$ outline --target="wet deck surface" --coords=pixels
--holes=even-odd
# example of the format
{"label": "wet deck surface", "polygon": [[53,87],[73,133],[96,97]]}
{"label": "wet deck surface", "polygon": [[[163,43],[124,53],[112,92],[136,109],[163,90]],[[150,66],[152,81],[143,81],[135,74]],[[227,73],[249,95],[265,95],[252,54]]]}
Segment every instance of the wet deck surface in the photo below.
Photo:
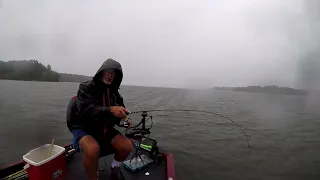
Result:
{"label": "wet deck surface", "polygon": [[[121,168],[126,180],[165,180],[166,178],[166,167],[165,163],[160,165],[158,164],[152,164],[145,168],[137,171],[138,172],[131,172],[126,169],[122,166]],[[68,175],[66,180],[84,180],[88,179],[85,171],[82,164],[82,153],[76,153],[68,163]],[[104,168],[106,163],[106,169],[105,167],[104,171],[99,171],[99,180],[109,180],[110,178],[110,169],[111,163],[113,159],[113,155],[110,155],[99,159],[99,169]],[[147,172],[149,172],[149,176],[144,175]],[[129,159],[133,156],[131,155],[130,154]]]}

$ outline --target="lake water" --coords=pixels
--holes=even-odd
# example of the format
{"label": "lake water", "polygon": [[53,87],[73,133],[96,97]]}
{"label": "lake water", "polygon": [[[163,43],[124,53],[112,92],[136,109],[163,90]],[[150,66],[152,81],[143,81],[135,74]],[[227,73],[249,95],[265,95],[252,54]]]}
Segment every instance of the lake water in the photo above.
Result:
{"label": "lake water", "polygon": [[[202,91],[162,88],[123,86],[120,90],[124,98],[126,106],[132,111],[148,109],[195,109],[216,112],[228,116],[241,125],[249,137],[251,148],[247,147],[245,138],[238,128],[225,119],[207,114],[170,112],[152,113],[154,122],[151,137],[156,138],[162,148],[174,153],[177,174],[181,180],[208,179],[301,179],[305,180],[320,179],[320,97],[312,96],[305,97],[297,96],[259,94],[215,91]],[[49,143],[55,137],[55,143],[62,145],[70,143],[72,136],[66,127],[65,118],[67,102],[77,91],[79,83],[58,83],[36,82],[6,81],[0,81],[0,166],[16,161],[21,159],[24,154],[30,150],[45,143]],[[140,115],[131,115],[137,123],[140,119]]]}

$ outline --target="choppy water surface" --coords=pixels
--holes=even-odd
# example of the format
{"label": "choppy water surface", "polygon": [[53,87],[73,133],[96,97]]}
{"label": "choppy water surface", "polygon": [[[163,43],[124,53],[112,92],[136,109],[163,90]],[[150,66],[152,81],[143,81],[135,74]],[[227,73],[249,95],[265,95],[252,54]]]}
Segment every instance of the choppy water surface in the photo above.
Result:
{"label": "choppy water surface", "polygon": [[[239,129],[224,119],[207,114],[195,113],[159,113],[152,113],[154,122],[151,136],[157,139],[161,147],[173,153],[175,157],[176,169],[179,178],[184,180],[207,179],[320,179],[320,97],[311,96],[307,97],[213,91],[194,91],[177,89],[123,86],[121,92],[125,100],[126,105],[131,111],[147,109],[196,109],[221,113],[230,117],[240,124],[248,135],[252,147],[248,149],[243,135]],[[36,82],[0,81],[0,166],[19,160],[27,151],[45,143],[50,143],[53,136],[56,143],[62,145],[70,142],[72,137],[66,127],[65,120],[66,107],[71,96],[75,95],[78,87],[78,83],[56,83]],[[132,119],[140,120],[140,116],[136,115]]]}

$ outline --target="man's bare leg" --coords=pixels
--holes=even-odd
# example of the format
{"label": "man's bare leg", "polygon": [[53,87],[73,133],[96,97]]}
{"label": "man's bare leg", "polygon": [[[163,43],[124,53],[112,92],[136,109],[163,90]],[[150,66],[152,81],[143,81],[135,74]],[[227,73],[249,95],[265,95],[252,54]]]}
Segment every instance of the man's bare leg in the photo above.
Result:
{"label": "man's bare leg", "polygon": [[128,157],[132,150],[132,145],[131,141],[121,134],[117,134],[112,140],[111,143],[115,153],[113,163],[112,161],[111,168],[111,176],[112,180],[124,180],[124,177],[121,171],[120,166],[123,161]]}
{"label": "man's bare leg", "polygon": [[120,134],[118,134],[112,139],[111,143],[114,149],[115,153],[114,158],[116,161],[123,162],[130,154],[133,148],[131,140],[127,139],[124,135]]}
{"label": "man's bare leg", "polygon": [[87,173],[90,180],[97,180],[97,176],[98,162],[100,154],[100,147],[96,140],[91,136],[89,135],[87,135],[82,138],[81,139],[79,143],[81,148],[84,152],[83,161],[83,165]]}

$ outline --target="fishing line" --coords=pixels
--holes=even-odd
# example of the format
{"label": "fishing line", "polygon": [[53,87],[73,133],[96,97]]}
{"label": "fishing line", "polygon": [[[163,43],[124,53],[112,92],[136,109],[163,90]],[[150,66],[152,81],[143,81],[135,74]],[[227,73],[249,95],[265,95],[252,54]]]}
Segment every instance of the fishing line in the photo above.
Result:
{"label": "fishing line", "polygon": [[189,112],[196,112],[210,114],[221,117],[228,120],[233,124],[237,126],[242,132],[246,139],[247,145],[247,147],[250,147],[250,145],[249,141],[248,136],[240,125],[235,122],[235,121],[228,117],[224,115],[222,115],[218,113],[207,111],[198,110],[188,109],[178,109],[168,110],[154,109],[156,110],[151,110],[135,111],[129,113],[132,114],[147,112]]}
{"label": "fishing line", "polygon": [[[155,110],[151,110],[133,111],[128,113],[130,114],[134,114],[146,112],[187,112],[189,116],[190,111],[191,112],[194,112],[210,114],[221,117],[230,121],[231,123],[239,128],[245,137],[246,139],[248,150],[247,159],[246,157],[246,162],[242,171],[239,175],[240,175],[241,178],[246,170],[247,170],[249,161],[250,160],[251,148],[248,136],[240,125],[230,118],[224,115],[218,113],[207,111],[198,110],[190,109],[174,109],[170,110],[158,109],[153,109]],[[133,127],[135,127],[139,126],[142,122],[141,122],[137,125]],[[152,119],[151,117],[152,125],[153,123]]]}

